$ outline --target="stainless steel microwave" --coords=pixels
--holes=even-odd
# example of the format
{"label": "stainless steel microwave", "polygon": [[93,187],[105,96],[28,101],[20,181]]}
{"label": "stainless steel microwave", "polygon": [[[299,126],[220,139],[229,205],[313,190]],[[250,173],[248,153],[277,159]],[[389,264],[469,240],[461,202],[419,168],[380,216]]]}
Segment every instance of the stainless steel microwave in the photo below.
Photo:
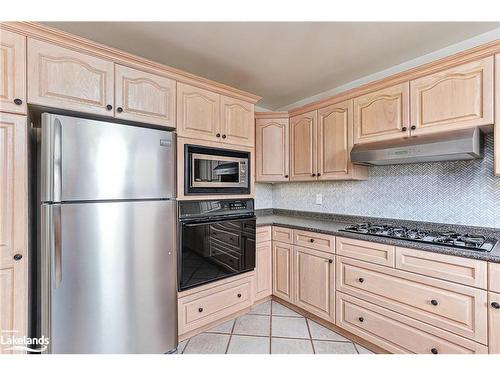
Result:
{"label": "stainless steel microwave", "polygon": [[219,195],[250,194],[250,152],[237,151],[192,145],[185,145],[185,157],[184,192],[186,195],[215,194]]}

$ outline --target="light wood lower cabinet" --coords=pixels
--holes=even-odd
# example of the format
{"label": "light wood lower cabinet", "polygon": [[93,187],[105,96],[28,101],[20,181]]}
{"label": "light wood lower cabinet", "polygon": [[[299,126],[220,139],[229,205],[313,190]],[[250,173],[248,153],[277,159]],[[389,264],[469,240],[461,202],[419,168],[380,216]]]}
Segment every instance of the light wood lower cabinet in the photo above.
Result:
{"label": "light wood lower cabinet", "polygon": [[488,295],[488,300],[489,310],[488,314],[489,324],[489,352],[492,354],[500,354],[500,294],[491,292]]}
{"label": "light wood lower cabinet", "polygon": [[411,318],[343,293],[337,292],[336,299],[336,324],[340,327],[393,353],[440,354],[486,354],[488,350],[487,346],[478,343],[461,337]]}
{"label": "light wood lower cabinet", "polygon": [[259,244],[257,243],[267,242],[272,240],[272,236],[271,233],[272,227],[270,226],[261,226],[256,228],[256,243]]}
{"label": "light wood lower cabinet", "polygon": [[329,253],[335,253],[335,237],[331,235],[313,232],[309,231],[297,230],[293,230],[293,241],[294,245],[311,248],[312,249]]}
{"label": "light wood lower cabinet", "polygon": [[289,121],[287,117],[282,119],[256,119],[256,182],[277,182],[289,180]]}
{"label": "light wood lower cabinet", "polygon": [[29,80],[28,91],[28,103],[101,115],[113,116],[114,94],[114,63],[94,56],[33,39],[28,38],[28,76]]}
{"label": "light wood lower cabinet", "polygon": [[[24,116],[8,114],[0,114],[0,334],[6,339],[5,335],[22,337],[27,334],[28,311],[28,220],[27,204],[28,200],[27,189],[27,120]],[[5,346],[0,345],[0,352],[10,353]]]}
{"label": "light wood lower cabinet", "polygon": [[291,303],[293,299],[293,273],[293,246],[290,244],[274,241],[272,242],[272,252],[273,260],[272,258],[273,280],[273,295]]}
{"label": "light wood lower cabinet", "polygon": [[398,312],[451,332],[476,341],[482,344],[487,344],[487,291],[477,289],[440,280],[343,257],[337,255],[336,284],[337,290]]}
{"label": "light wood lower cabinet", "polygon": [[404,83],[382,89],[354,98],[354,144],[373,142],[392,139],[398,139],[410,136],[409,95],[409,81]]}
{"label": "light wood lower cabinet", "polygon": [[116,109],[115,116],[122,119],[153,124],[170,127],[175,127],[175,119],[176,83],[174,80],[153,74],[144,72],[128,67],[120,65],[115,65],[115,101]]}
{"label": "light wood lower cabinet", "polygon": [[343,256],[390,267],[394,267],[395,257],[395,246],[377,243],[342,237],[336,237],[336,253]]}
{"label": "light wood lower cabinet", "polygon": [[256,248],[255,275],[256,279],[255,284],[255,300],[259,300],[266,297],[270,296],[272,293],[272,243],[270,240],[263,242],[257,243]]}
{"label": "light wood lower cabinet", "polygon": [[494,56],[468,63],[414,80],[410,82],[411,112],[411,135],[418,135],[492,124],[494,111],[493,105],[494,95]]}
{"label": "light wood lower cabinet", "polygon": [[6,112],[22,114],[26,114],[27,110],[26,89],[26,37],[21,35],[4,30],[0,30],[0,112]]}
{"label": "light wood lower cabinet", "polygon": [[293,277],[294,281],[294,294],[293,303],[298,306],[320,317],[333,322],[335,321],[335,279],[334,274],[335,270],[334,255],[295,245],[293,249],[294,259]]}
{"label": "light wood lower cabinet", "polygon": [[291,244],[293,243],[293,230],[288,228],[276,226],[272,226],[272,240]]}
{"label": "light wood lower cabinet", "polygon": [[488,266],[489,281],[488,285],[488,289],[495,292],[500,293],[500,263],[489,263]]}

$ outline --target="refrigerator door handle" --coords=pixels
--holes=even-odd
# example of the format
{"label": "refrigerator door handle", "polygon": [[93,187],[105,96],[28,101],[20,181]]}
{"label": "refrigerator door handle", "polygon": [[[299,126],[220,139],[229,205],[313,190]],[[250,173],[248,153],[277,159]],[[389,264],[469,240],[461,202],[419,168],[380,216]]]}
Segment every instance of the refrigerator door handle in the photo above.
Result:
{"label": "refrigerator door handle", "polygon": [[54,285],[53,283],[55,289],[59,288],[62,281],[62,264],[61,227],[61,205],[53,205],[53,214],[52,223],[53,227],[52,230],[53,236],[52,257],[54,261]]}
{"label": "refrigerator door handle", "polygon": [[61,162],[62,144],[62,126],[60,120],[56,116],[46,113],[42,114],[42,133],[41,156],[41,164],[43,180],[41,184],[41,198],[42,202],[60,202],[62,188],[61,184],[62,166]]}

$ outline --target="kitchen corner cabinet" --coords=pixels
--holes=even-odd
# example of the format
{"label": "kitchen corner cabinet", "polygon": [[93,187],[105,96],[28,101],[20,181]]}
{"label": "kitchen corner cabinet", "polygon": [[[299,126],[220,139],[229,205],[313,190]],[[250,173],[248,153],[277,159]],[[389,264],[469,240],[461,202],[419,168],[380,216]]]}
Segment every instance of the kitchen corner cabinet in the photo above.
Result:
{"label": "kitchen corner cabinet", "polygon": [[240,100],[221,95],[220,98],[221,130],[221,140],[225,143],[251,147],[254,147],[255,143],[254,106],[253,104]]}
{"label": "kitchen corner cabinet", "polygon": [[256,182],[275,182],[288,181],[289,177],[289,121],[286,117],[281,119],[256,119]]}
{"label": "kitchen corner cabinet", "polygon": [[273,278],[273,292],[272,294],[288,302],[292,302],[293,298],[292,290],[293,286],[292,279],[293,245],[289,244],[273,241],[272,246],[272,254],[273,258],[272,262]]}
{"label": "kitchen corner cabinet", "polygon": [[176,82],[171,79],[120,65],[115,65],[115,102],[116,108],[115,117],[127,120],[140,122],[170,127],[175,127],[175,111],[176,89]]}
{"label": "kitchen corner cabinet", "polygon": [[409,81],[404,83],[382,89],[354,98],[354,144],[365,143],[393,139],[398,139],[410,136],[409,115]]}
{"label": "kitchen corner cabinet", "polygon": [[33,39],[28,39],[28,75],[29,79],[28,92],[28,103],[39,105],[108,116],[113,116],[114,94],[114,63],[94,56]]}
{"label": "kitchen corner cabinet", "polygon": [[500,354],[500,294],[498,293],[488,292],[488,302],[489,310],[488,314],[489,318],[489,350],[490,354]]}
{"label": "kitchen corner cabinet", "polygon": [[[25,116],[9,114],[0,114],[0,253],[0,332],[11,331],[14,337],[23,337],[27,331],[27,317],[28,295],[27,273],[28,261],[27,236],[28,229],[27,214],[27,121]],[[0,353],[3,348],[0,344]]]}
{"label": "kitchen corner cabinet", "polygon": [[317,111],[313,111],[290,118],[290,181],[303,181],[316,180],[317,152],[316,126],[317,122]]}
{"label": "kitchen corner cabinet", "polygon": [[411,114],[411,135],[417,135],[433,133],[492,124],[494,112],[493,106],[494,96],[494,56],[461,65],[433,74],[419,78],[410,82]]}
{"label": "kitchen corner cabinet", "polygon": [[334,275],[335,269],[334,256],[335,255],[299,246],[294,246],[294,281],[295,285],[294,304],[328,321],[335,322],[335,279]]}
{"label": "kitchen corner cabinet", "polygon": [[0,112],[6,112],[22,114],[27,114],[26,93],[26,37],[4,30],[0,30]]}

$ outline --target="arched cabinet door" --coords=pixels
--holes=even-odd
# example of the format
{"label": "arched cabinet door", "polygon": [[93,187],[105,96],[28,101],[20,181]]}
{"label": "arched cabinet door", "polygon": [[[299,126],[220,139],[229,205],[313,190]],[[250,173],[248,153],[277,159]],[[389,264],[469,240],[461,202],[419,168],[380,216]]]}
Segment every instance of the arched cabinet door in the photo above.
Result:
{"label": "arched cabinet door", "polygon": [[1,30],[0,47],[0,111],[21,114],[26,114],[27,109],[26,98],[26,37],[21,35],[10,32],[5,30]]}
{"label": "arched cabinet door", "polygon": [[256,181],[271,182],[288,181],[289,177],[289,124],[287,118],[279,118],[275,119],[256,119]]}
{"label": "arched cabinet door", "polygon": [[408,137],[410,133],[409,118],[409,81],[404,83],[379,90],[354,98],[354,144],[371,142]]}
{"label": "arched cabinet door", "polygon": [[240,100],[221,95],[220,104],[221,102],[221,136],[222,142],[230,144],[253,147],[255,142],[254,105],[250,103]]}
{"label": "arched cabinet door", "polygon": [[317,121],[317,111],[312,111],[307,113],[295,116],[290,118],[290,180],[302,181],[311,180],[317,180],[316,173],[317,154],[316,150],[317,142],[317,131],[316,127]]}

